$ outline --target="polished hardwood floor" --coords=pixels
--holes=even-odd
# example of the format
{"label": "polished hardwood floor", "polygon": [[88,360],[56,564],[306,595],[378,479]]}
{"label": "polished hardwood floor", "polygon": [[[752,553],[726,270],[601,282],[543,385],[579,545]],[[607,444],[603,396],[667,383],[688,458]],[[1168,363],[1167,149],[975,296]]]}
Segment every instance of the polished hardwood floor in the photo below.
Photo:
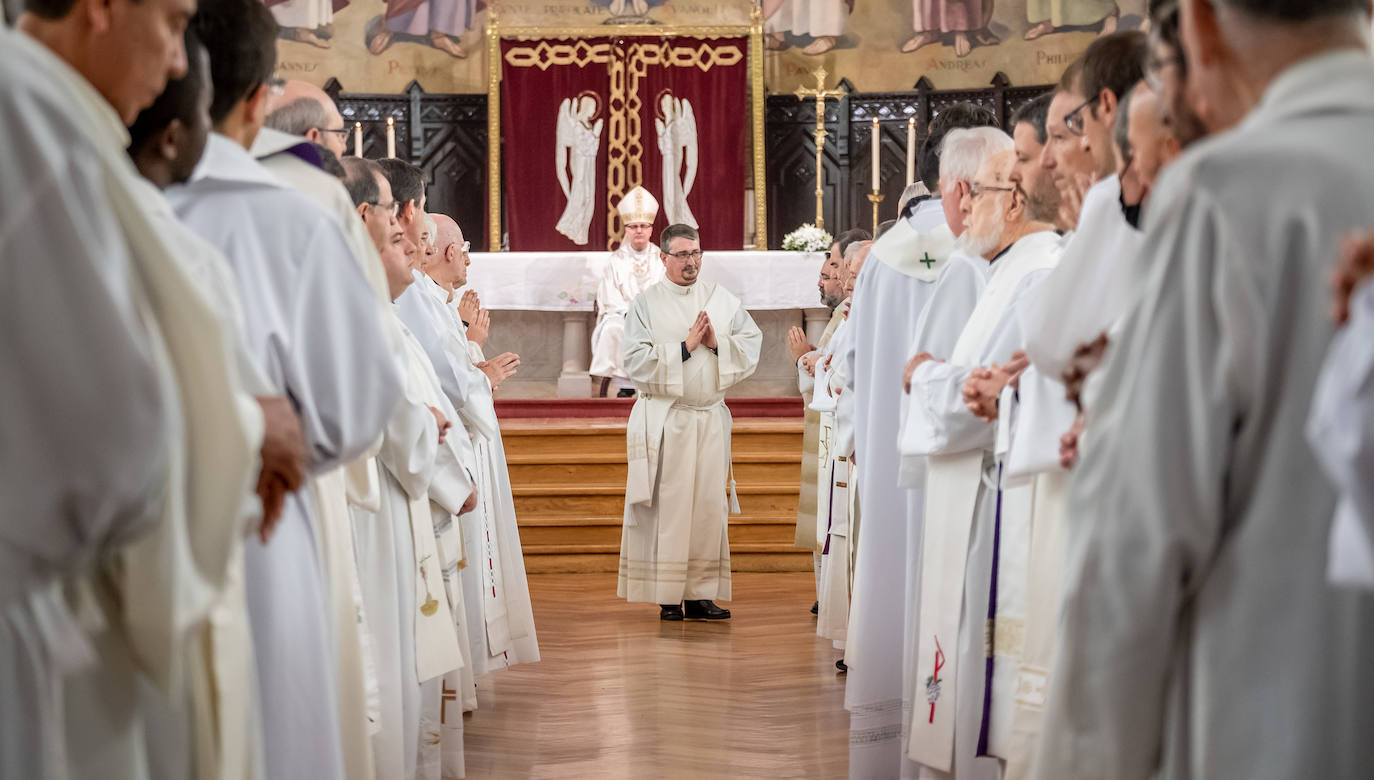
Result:
{"label": "polished hardwood floor", "polygon": [[661,623],[655,605],[628,604],[616,598],[615,574],[542,574],[529,577],[542,661],[493,673],[479,683],[479,709],[465,718],[466,775],[473,780],[568,779],[628,780],[734,778],[841,778],[847,775],[848,715],[843,706],[844,676],[836,674],[834,662],[841,654],[814,634],[815,618],[808,612],[815,596],[811,573],[735,573],[731,621]]}

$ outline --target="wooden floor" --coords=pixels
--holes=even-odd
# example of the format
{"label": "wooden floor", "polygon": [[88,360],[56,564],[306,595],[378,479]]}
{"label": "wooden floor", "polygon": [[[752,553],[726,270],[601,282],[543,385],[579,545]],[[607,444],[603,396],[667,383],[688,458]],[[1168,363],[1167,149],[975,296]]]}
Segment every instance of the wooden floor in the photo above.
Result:
{"label": "wooden floor", "polygon": [[628,604],[615,598],[616,578],[614,574],[542,574],[528,578],[543,661],[493,673],[479,684],[479,710],[465,718],[466,775],[473,780],[513,780],[521,778],[624,780],[744,778],[843,778],[847,772],[848,715],[843,706],[844,676],[835,674],[834,661],[841,654],[815,635],[813,579],[811,573],[735,573],[731,621],[661,623],[656,605]]}

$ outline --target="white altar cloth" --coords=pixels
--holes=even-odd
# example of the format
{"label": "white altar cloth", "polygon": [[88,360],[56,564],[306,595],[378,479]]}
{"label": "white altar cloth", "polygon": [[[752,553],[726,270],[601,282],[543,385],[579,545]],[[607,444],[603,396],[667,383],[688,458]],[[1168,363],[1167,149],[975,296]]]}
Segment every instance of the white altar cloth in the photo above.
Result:
{"label": "white altar cloth", "polygon": [[[609,258],[609,252],[509,252],[505,253],[472,253],[468,285],[479,292],[484,308],[497,311],[591,311],[602,269]],[[739,297],[748,310],[783,310],[815,308],[821,306],[816,286],[824,254],[778,251],[706,251],[701,279],[723,285]]]}

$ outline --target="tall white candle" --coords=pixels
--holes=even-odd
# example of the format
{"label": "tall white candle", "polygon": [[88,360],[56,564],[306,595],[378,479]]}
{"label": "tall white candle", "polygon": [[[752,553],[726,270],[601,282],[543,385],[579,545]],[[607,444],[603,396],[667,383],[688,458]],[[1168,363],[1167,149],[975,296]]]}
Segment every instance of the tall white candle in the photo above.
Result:
{"label": "tall white candle", "polygon": [[907,125],[906,172],[906,183],[909,187],[915,180],[916,170],[916,144],[915,139],[916,135],[915,122],[915,117],[908,119]]}
{"label": "tall white candle", "polygon": [[361,122],[355,122],[354,133],[354,156],[361,158],[363,157],[363,135]]}
{"label": "tall white candle", "polygon": [[872,164],[871,181],[872,191],[877,192],[880,188],[880,131],[878,118],[874,117],[872,120],[872,140],[871,144],[872,156]]}
{"label": "tall white candle", "polygon": [[387,124],[386,140],[387,148],[387,158],[395,158],[395,138],[394,117],[387,117]]}

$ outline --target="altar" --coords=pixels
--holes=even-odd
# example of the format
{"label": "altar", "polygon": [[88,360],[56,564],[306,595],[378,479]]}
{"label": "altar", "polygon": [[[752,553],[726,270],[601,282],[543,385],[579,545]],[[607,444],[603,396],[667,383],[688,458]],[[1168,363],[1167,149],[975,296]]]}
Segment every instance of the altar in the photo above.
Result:
{"label": "altar", "polygon": [[[500,389],[501,398],[585,398],[595,396],[598,387],[589,376],[591,334],[595,324],[595,293],[609,253],[603,252],[532,252],[472,253],[468,287],[479,292],[483,307],[491,311],[492,334],[485,351],[488,357],[510,351],[521,356],[520,372]],[[707,251],[700,278],[724,286],[739,297],[765,334],[759,367],[754,376],[731,391],[733,396],[797,396],[795,368],[786,344],[786,332],[793,326],[803,326],[814,344],[829,319],[829,311],[820,307],[817,281],[824,254],[765,251]]]}

